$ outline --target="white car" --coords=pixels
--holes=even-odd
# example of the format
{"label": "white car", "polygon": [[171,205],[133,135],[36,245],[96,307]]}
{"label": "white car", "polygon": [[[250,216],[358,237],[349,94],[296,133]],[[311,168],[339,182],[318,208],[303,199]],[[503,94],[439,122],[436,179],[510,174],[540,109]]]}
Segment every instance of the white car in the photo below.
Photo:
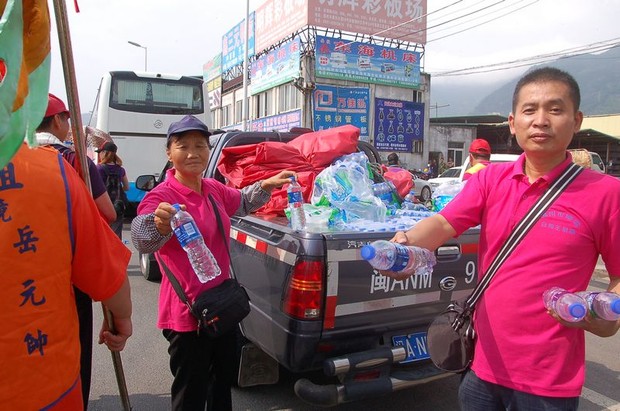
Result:
{"label": "white car", "polygon": [[[463,177],[466,170],[470,167],[469,156],[467,156],[463,165],[458,167],[454,167],[447,170],[438,177],[437,178],[429,179],[428,181],[433,189],[442,184],[449,181],[463,181]],[[519,156],[518,154],[491,154],[490,160],[492,163],[507,162],[511,162],[517,160]]]}
{"label": "white car", "polygon": [[414,184],[414,188],[413,188],[415,195],[421,202],[425,203],[431,199],[432,187],[428,180],[421,179],[414,175],[412,175],[412,179]]}
{"label": "white car", "polygon": [[589,168],[595,171],[602,173],[606,173],[606,169],[605,164],[602,160],[599,154],[595,152],[591,152],[585,149],[570,149],[567,151],[571,152],[572,158],[574,163],[581,165],[582,167]]}
{"label": "white car", "polygon": [[463,166],[459,166],[457,167],[453,167],[446,170],[440,175],[438,177],[427,180],[433,190],[440,185],[447,182],[460,181],[462,180],[462,175],[464,172]]}

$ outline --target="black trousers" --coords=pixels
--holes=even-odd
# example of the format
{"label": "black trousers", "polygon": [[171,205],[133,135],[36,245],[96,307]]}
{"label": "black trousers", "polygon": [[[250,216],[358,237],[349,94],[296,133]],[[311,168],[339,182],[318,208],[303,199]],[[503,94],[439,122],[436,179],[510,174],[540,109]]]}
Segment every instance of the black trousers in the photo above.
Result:
{"label": "black trousers", "polygon": [[210,339],[204,334],[199,335],[195,332],[178,332],[168,329],[163,331],[163,335],[169,341],[170,368],[174,377],[171,390],[172,411],[204,411],[206,403],[208,411],[232,411],[231,387],[236,378],[235,372],[236,350],[236,332],[233,331],[217,339]]}
{"label": "black trousers", "polygon": [[84,410],[87,410],[91,382],[92,356],[93,332],[93,316],[92,299],[85,293],[74,287],[75,298],[79,324],[79,337],[81,354],[80,355],[80,374],[82,390],[82,396],[84,403]]}

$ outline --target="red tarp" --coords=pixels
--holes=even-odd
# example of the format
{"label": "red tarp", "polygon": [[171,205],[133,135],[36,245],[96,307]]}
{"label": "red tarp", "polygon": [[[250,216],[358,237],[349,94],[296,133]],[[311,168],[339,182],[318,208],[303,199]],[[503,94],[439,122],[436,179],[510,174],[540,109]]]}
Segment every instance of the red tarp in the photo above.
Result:
{"label": "red tarp", "polygon": [[408,194],[413,187],[413,179],[412,174],[408,171],[404,169],[397,169],[394,167],[386,168],[388,167],[383,167],[384,171],[383,175],[385,179],[390,180],[395,186],[400,197],[403,198]]}
{"label": "red tarp", "polygon": [[[340,156],[356,152],[360,130],[350,124],[321,131],[303,134],[288,143],[274,142],[269,142],[226,148],[222,150],[222,156],[218,165],[218,170],[228,181],[228,185],[238,188],[242,188],[255,182],[272,176],[283,170],[291,170],[297,172],[299,182],[303,190],[304,201],[309,203],[316,175]],[[257,212],[261,213],[277,213],[283,215],[287,204],[286,188],[272,190],[272,199]]]}

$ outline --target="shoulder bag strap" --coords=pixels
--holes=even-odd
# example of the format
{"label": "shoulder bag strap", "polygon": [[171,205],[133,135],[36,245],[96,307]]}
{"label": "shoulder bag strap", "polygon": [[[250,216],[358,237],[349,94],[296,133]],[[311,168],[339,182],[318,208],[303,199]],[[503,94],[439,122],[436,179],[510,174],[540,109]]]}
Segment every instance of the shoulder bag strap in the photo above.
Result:
{"label": "shoulder bag strap", "polygon": [[229,243],[230,239],[225,234],[221,217],[219,213],[217,205],[212,195],[208,193],[208,197],[212,205],[214,211],[218,226],[219,231],[223,238],[227,253],[229,257],[229,261],[231,272],[233,275],[232,277],[236,279],[236,276],[234,276],[234,271],[232,263],[232,260],[229,248]]}
{"label": "shoulder bag strap", "polygon": [[171,271],[159,256],[155,252],[154,254],[155,258],[161,265],[164,269],[164,271],[175,291],[181,300],[187,307],[190,313],[195,317],[200,320],[200,318],[196,315],[192,309],[191,303],[189,301],[179,282]]}
{"label": "shoulder bag strap", "polygon": [[479,300],[484,292],[499,269],[519,243],[525,236],[537,221],[558,197],[562,192],[584,169],[572,162],[538,200],[514,229],[498,253],[480,282],[477,285],[472,293],[467,299],[465,305],[465,309],[471,311]]}

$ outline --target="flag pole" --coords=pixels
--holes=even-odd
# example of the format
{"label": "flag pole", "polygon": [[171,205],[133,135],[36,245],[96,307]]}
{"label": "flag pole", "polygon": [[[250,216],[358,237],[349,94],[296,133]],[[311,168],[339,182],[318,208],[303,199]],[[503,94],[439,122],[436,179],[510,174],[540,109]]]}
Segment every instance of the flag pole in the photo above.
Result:
{"label": "flag pole", "polygon": [[[65,1],[63,0],[53,0],[60,47],[60,53],[61,55],[71,121],[72,133],[77,160],[76,169],[92,194],[86,151],[86,142],[83,129],[79,101],[73,56]],[[131,409],[120,352],[111,351],[112,359],[120,395],[124,411],[130,411]],[[105,305],[101,304],[105,319],[111,332],[114,333],[114,325],[112,313]]]}

